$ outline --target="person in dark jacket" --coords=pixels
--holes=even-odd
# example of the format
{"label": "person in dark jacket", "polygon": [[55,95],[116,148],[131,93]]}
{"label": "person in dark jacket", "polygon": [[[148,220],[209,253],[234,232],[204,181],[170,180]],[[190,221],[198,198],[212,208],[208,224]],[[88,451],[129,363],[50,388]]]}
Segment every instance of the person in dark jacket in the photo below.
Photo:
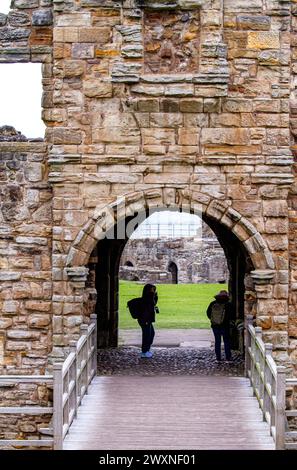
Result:
{"label": "person in dark jacket", "polygon": [[155,333],[153,325],[155,321],[155,313],[159,311],[157,307],[158,297],[157,293],[156,286],[150,284],[146,284],[143,289],[142,295],[143,305],[142,311],[140,317],[138,318],[138,322],[142,330],[142,352],[141,357],[146,358],[151,358],[153,354],[150,350],[154,339]]}
{"label": "person in dark jacket", "polygon": [[221,338],[223,337],[226,361],[228,362],[232,360],[231,352],[230,331],[230,322],[233,318],[233,310],[232,305],[230,301],[228,291],[222,290],[215,296],[215,300],[209,304],[207,311],[207,315],[211,322],[211,327],[213,331],[215,339],[215,352],[217,361],[221,363]]}

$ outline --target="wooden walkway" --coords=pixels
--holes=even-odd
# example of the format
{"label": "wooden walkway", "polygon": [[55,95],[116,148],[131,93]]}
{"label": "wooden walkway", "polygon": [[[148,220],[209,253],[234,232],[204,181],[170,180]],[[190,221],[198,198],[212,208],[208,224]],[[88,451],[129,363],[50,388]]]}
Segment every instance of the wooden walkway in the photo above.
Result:
{"label": "wooden walkway", "polygon": [[133,449],[150,450],[166,449],[170,450],[187,449],[204,449],[271,450],[275,448],[267,423],[262,421],[262,415],[257,400],[253,395],[249,380],[241,377],[227,377],[211,376],[207,377],[191,376],[148,377],[134,376],[112,376],[110,377],[95,377],[74,421],[64,442],[64,450],[128,450]]}

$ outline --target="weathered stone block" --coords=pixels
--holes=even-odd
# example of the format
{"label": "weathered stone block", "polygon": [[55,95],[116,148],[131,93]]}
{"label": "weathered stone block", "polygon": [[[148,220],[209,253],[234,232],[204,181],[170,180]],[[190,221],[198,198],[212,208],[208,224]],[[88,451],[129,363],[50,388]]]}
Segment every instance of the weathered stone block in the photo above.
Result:
{"label": "weathered stone block", "polygon": [[111,29],[108,27],[92,27],[90,28],[80,28],[79,31],[79,42],[84,43],[90,43],[103,44],[109,42],[111,35]]}
{"label": "weathered stone block", "polygon": [[21,277],[21,273],[17,272],[7,271],[1,270],[0,273],[0,281],[8,281],[19,280]]}
{"label": "weathered stone block", "polygon": [[63,326],[71,328],[76,327],[82,324],[83,322],[83,320],[82,315],[74,315],[72,316],[63,318]]}
{"label": "weathered stone block", "polygon": [[78,77],[82,75],[83,75],[85,69],[85,65],[84,61],[74,60],[65,60],[64,63],[64,76],[65,78]]}
{"label": "weathered stone block", "polygon": [[199,99],[181,99],[180,102],[180,110],[181,112],[190,113],[202,113],[203,111],[203,99],[201,98]]}
{"label": "weathered stone block", "polygon": [[210,127],[214,127],[214,128],[222,126],[223,127],[241,127],[241,117],[239,113],[217,113],[215,114],[211,114],[210,117]]}
{"label": "weathered stone block", "polygon": [[285,300],[269,300],[265,299],[267,300],[259,300],[258,303],[258,312],[259,314],[268,315],[274,316],[287,315],[288,309],[287,301]]}
{"label": "weathered stone block", "polygon": [[32,25],[35,26],[49,26],[53,24],[53,15],[51,10],[43,10],[45,9],[41,10],[33,11],[32,18]]}
{"label": "weathered stone block", "polygon": [[39,237],[29,237],[20,236],[16,237],[16,243],[21,244],[28,245],[26,244],[32,245],[36,245],[45,246],[48,244],[48,240],[47,238]]}
{"label": "weathered stone block", "polygon": [[73,27],[77,26],[78,27],[91,26],[91,13],[89,12],[72,12],[68,14],[63,14],[57,15],[56,20],[56,26],[61,27],[65,27],[69,26]]}
{"label": "weathered stone block", "polygon": [[160,104],[160,111],[168,113],[175,113],[179,112],[179,100],[177,99],[172,99],[168,98],[170,99],[163,99]]}
{"label": "weathered stone block", "polygon": [[79,144],[82,142],[82,138],[81,131],[64,128],[54,128],[50,133],[48,130],[48,135],[49,135],[51,139],[53,144]]}
{"label": "weathered stone block", "polygon": [[280,47],[279,33],[277,32],[249,32],[248,35],[248,40],[247,47],[253,49],[279,49]]}
{"label": "weathered stone block", "polygon": [[173,96],[180,97],[193,96],[194,94],[194,86],[191,84],[178,84],[174,85],[169,85],[165,86],[165,96]]}
{"label": "weathered stone block", "polygon": [[196,128],[182,128],[178,129],[178,143],[179,145],[183,145],[198,146],[199,141],[199,137],[200,131]]}
{"label": "weathered stone block", "polygon": [[5,314],[16,314],[19,312],[20,304],[18,301],[10,300],[5,300],[3,303],[3,312],[5,312]]}
{"label": "weathered stone block", "polygon": [[174,144],[175,142],[175,134],[174,130],[158,129],[144,129],[142,130],[143,140],[143,144],[146,145],[165,145]]}
{"label": "weathered stone block", "polygon": [[220,113],[221,103],[220,99],[212,98],[205,98],[203,101],[203,109],[204,113]]}
{"label": "weathered stone block", "polygon": [[247,6],[246,0],[235,0],[237,1],[231,0],[225,0],[225,8],[227,12],[232,11],[230,12],[243,11],[250,11],[248,10],[257,11],[262,11],[262,0],[250,0],[248,5]]}
{"label": "weathered stone block", "polygon": [[150,123],[151,127],[170,128],[180,127],[183,123],[183,117],[181,114],[173,113],[151,113],[150,118]]}
{"label": "weathered stone block", "polygon": [[10,340],[6,342],[6,350],[9,351],[27,351],[31,349],[31,342],[27,341],[12,341]]}
{"label": "weathered stone block", "polygon": [[272,325],[272,317],[263,315],[259,315],[258,317],[257,315],[257,326],[262,327],[262,329],[268,330],[271,329]]}
{"label": "weathered stone block", "polygon": [[250,100],[244,99],[234,99],[228,98],[222,100],[222,108],[223,112],[232,113],[237,113],[241,112],[245,113],[252,112],[253,110],[253,104]]}
{"label": "weathered stone block", "polygon": [[287,233],[288,231],[288,220],[284,217],[270,217],[265,223],[265,231],[268,233],[273,233],[280,234]]}
{"label": "weathered stone block", "polygon": [[30,29],[14,28],[10,28],[4,27],[0,29],[0,41],[6,42],[4,41],[11,42],[26,41],[29,37],[30,33]]}
{"label": "weathered stone block", "polygon": [[48,302],[40,300],[37,300],[33,301],[26,301],[25,304],[25,308],[28,310],[36,310],[42,312],[49,312],[51,309],[51,302]]}
{"label": "weathered stone block", "polygon": [[72,49],[72,57],[78,59],[90,59],[94,58],[94,54],[95,48],[94,50],[94,45],[90,44],[81,43],[75,44],[73,44]]}
{"label": "weathered stone block", "polygon": [[0,318],[0,329],[5,329],[10,328],[13,322],[11,318],[2,318],[4,317]]}
{"label": "weathered stone block", "polygon": [[211,128],[205,128],[201,130],[201,143],[205,145],[206,144],[217,144],[240,145],[248,145],[250,141],[250,137],[249,130],[243,128],[233,129]]}
{"label": "weathered stone block", "polygon": [[258,30],[262,31],[271,29],[270,28],[271,22],[271,20],[269,16],[257,15],[239,15],[237,18],[237,23],[238,29],[247,30]]}
{"label": "weathered stone block", "polygon": [[138,129],[128,129],[130,130],[114,127],[95,129],[93,130],[92,137],[93,143],[104,143],[123,144],[132,145],[140,143],[140,133]]}
{"label": "weathered stone block", "polygon": [[101,80],[97,79],[90,79],[83,82],[83,89],[85,96],[92,98],[105,98],[112,97],[113,87],[111,83],[107,82],[102,82]]}
{"label": "weathered stone block", "polygon": [[39,333],[33,331],[19,330],[12,330],[14,329],[7,331],[7,337],[8,339],[19,340],[35,340],[39,339],[40,335]]}
{"label": "weathered stone block", "polygon": [[43,174],[44,168],[43,164],[39,163],[27,163],[25,169],[25,178],[29,181],[33,183],[34,183],[43,179]]}
{"label": "weathered stone block", "polygon": [[[137,110],[141,112],[158,112],[159,110],[159,103],[158,99],[141,99],[137,101]],[[165,109],[162,110],[165,111]]]}
{"label": "weathered stone block", "polygon": [[137,44],[129,45],[131,44],[124,46],[121,49],[121,53],[123,57],[130,58],[142,58],[144,50],[143,51],[143,46],[139,44]]}
{"label": "weathered stone block", "polygon": [[46,314],[33,314],[35,315],[30,315],[28,319],[28,326],[31,328],[47,328],[50,323],[50,315]]}

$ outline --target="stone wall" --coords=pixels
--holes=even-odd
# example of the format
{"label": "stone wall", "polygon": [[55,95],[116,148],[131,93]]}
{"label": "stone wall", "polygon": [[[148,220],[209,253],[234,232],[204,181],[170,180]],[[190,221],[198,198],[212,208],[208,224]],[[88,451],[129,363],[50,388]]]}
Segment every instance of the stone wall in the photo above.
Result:
{"label": "stone wall", "polygon": [[51,309],[52,287],[51,281],[52,215],[51,209],[52,199],[52,192],[47,180],[48,170],[46,163],[47,153],[47,146],[44,142],[36,140],[30,141],[10,127],[1,127],[0,132],[0,271],[0,307],[1,311],[0,326],[0,371],[8,373],[35,373],[44,372],[51,349]]}
{"label": "stone wall", "polygon": [[[1,153],[26,154],[27,161],[18,160],[15,169],[5,163],[3,186],[4,193],[3,232],[4,275],[1,297],[2,303],[0,353],[2,371],[43,371],[47,353],[62,354],[69,341],[78,337],[80,323],[86,319],[92,287],[85,288],[89,258],[101,237],[103,215],[115,209],[117,198],[126,199],[129,217],[138,210],[171,206],[179,210],[186,204],[192,211],[199,204],[204,217],[224,243],[232,264],[230,272],[233,284],[239,274],[236,256],[245,260],[243,276],[246,282],[245,311],[253,313],[257,323],[265,328],[265,339],[273,343],[275,358],[296,371],[295,347],[296,343],[295,284],[295,243],[291,235],[289,242],[288,192],[291,187],[290,214],[291,230],[295,227],[295,195],[293,183],[289,99],[292,91],[291,121],[294,134],[295,38],[296,3],[282,0],[169,0],[122,0],[14,0],[12,13],[0,16],[0,62],[32,61],[43,62],[43,118],[47,126],[46,142],[1,142]],[[116,273],[112,279],[108,279],[112,301],[116,298]],[[155,29],[156,17],[164,27],[172,21],[173,28]],[[116,316],[105,321],[116,332]],[[53,208],[51,221],[48,211],[51,203]],[[12,200],[18,211],[9,208]],[[172,70],[171,61],[176,64],[177,70]],[[7,177],[11,171],[13,184]]]}
{"label": "stone wall", "polygon": [[[202,237],[166,238],[161,238],[131,239],[127,242],[121,258],[119,274],[120,279],[149,283],[228,283],[228,270],[227,261],[224,252],[214,234],[209,230],[205,230],[206,226],[203,223]],[[177,282],[176,282],[169,269],[172,262],[177,266]]]}

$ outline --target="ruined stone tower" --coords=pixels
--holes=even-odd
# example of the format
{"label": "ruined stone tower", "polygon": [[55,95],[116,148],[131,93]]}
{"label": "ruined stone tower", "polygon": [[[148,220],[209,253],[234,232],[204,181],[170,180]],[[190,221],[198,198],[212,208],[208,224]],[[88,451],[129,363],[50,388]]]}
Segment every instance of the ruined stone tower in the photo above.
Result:
{"label": "ruined stone tower", "polygon": [[[44,141],[29,140],[4,129],[0,137],[1,205],[0,240],[0,372],[12,374],[44,373],[50,365],[50,358],[63,355],[70,341],[78,337],[79,327],[95,309],[98,315],[98,345],[115,345],[117,341],[117,295],[119,258],[127,240],[103,238],[104,231],[129,220],[137,211],[169,207],[193,209],[200,206],[204,220],[216,234],[225,251],[229,266],[231,295],[242,315],[252,313],[257,324],[265,328],[265,339],[273,343],[275,359],[297,373],[297,243],[295,238],[297,222],[297,187],[294,178],[294,141],[297,109],[296,84],[296,1],[272,0],[13,0],[10,14],[0,16],[0,62],[38,62],[42,64],[43,82],[42,117],[47,127]],[[116,220],[105,219],[116,212]]]}

